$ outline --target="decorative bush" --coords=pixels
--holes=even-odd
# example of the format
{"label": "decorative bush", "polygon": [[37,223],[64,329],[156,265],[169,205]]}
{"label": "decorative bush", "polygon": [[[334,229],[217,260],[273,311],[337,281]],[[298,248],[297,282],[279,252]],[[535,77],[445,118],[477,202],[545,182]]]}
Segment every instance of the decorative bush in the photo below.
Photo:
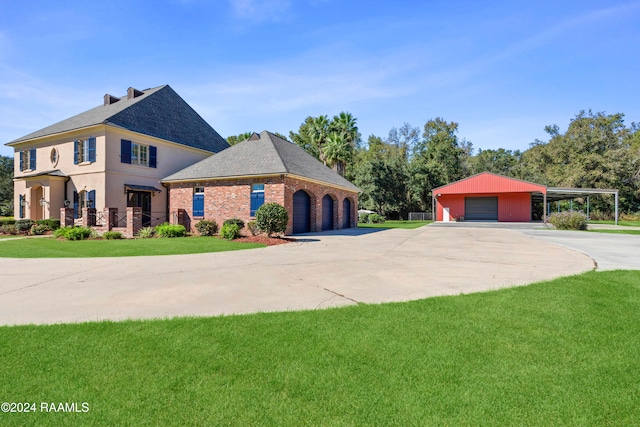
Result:
{"label": "decorative bush", "polygon": [[228,224],[223,224],[220,234],[224,239],[231,240],[241,237],[240,233],[240,229],[238,225],[234,223],[226,223]]}
{"label": "decorative bush", "polygon": [[285,233],[288,222],[288,213],[284,207],[276,203],[268,203],[263,205],[255,212],[255,220],[258,228],[270,237],[274,233]]}
{"label": "decorative bush", "polygon": [[361,223],[368,223],[370,213],[360,213],[358,217],[358,221]]}
{"label": "decorative bush", "polygon": [[243,229],[245,226],[245,224],[243,220],[236,218],[232,218],[224,221],[223,225],[231,224],[235,224],[238,225],[239,230]]}
{"label": "decorative bush", "polygon": [[154,228],[150,227],[144,227],[138,231],[137,237],[140,238],[150,238],[154,237],[155,233],[155,232]]}
{"label": "decorative bush", "polygon": [[563,212],[550,214],[549,221],[556,229],[563,230],[587,230],[587,218],[585,214],[581,212],[575,211],[567,211]]}
{"label": "decorative bush", "polygon": [[195,224],[196,230],[203,236],[210,236],[215,235],[218,231],[218,226],[215,221],[207,220],[202,220]]}
{"label": "decorative bush", "polygon": [[255,236],[260,233],[258,232],[260,231],[257,225],[256,221],[251,221],[247,223],[247,229],[250,231],[253,236]]}
{"label": "decorative bush", "polygon": [[7,225],[15,225],[15,219],[12,217],[3,217],[1,218],[0,219],[0,226]]}
{"label": "decorative bush", "polygon": [[50,229],[47,225],[41,224],[36,224],[31,227],[29,234],[34,235],[41,235],[48,231],[50,231]]}
{"label": "decorative bush", "polygon": [[57,229],[54,233],[55,238],[64,238],[68,240],[83,240],[87,239],[93,235],[93,230],[89,228],[81,227],[65,227]]}
{"label": "decorative bush", "polygon": [[20,232],[26,232],[30,230],[31,228],[35,223],[33,220],[27,219],[20,219],[22,220],[17,220],[15,221],[15,225],[19,233]]}
{"label": "decorative bush", "polygon": [[156,233],[161,237],[173,238],[176,237],[184,237],[186,234],[186,228],[182,225],[165,223],[157,226],[155,228]]}
{"label": "decorative bush", "polygon": [[14,223],[10,223],[12,224],[6,224],[0,225],[0,234],[13,235],[14,235],[18,234],[18,230]]}
{"label": "decorative bush", "polygon": [[36,225],[43,226],[44,226],[49,230],[54,231],[60,228],[60,220],[58,219],[42,219],[36,221]]}
{"label": "decorative bush", "polygon": [[384,223],[386,219],[384,216],[374,213],[369,215],[368,220],[369,223]]}
{"label": "decorative bush", "polygon": [[107,240],[114,240],[123,239],[124,237],[122,233],[121,232],[113,231],[108,231],[104,233],[103,233],[102,237]]}

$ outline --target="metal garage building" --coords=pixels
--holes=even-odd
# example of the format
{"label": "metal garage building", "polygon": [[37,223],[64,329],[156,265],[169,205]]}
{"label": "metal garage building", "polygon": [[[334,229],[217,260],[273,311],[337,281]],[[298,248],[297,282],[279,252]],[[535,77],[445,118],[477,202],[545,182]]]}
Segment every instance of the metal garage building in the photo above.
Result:
{"label": "metal garage building", "polygon": [[[473,221],[528,222],[532,221],[533,202],[542,202],[544,206],[548,206],[548,202],[571,199],[581,197],[587,198],[594,194],[615,194],[615,215],[617,224],[618,212],[618,190],[606,189],[564,188],[549,187],[488,172],[484,172],[449,184],[433,189],[433,210],[436,214],[436,220],[445,222],[457,220]],[[546,222],[547,209],[543,209],[543,221]]]}

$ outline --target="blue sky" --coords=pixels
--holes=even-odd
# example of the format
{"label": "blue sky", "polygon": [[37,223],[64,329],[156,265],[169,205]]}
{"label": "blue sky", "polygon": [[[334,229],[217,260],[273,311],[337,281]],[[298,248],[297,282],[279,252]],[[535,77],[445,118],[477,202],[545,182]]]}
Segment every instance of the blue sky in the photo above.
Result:
{"label": "blue sky", "polygon": [[[264,129],[285,133],[297,129],[306,117],[350,111],[356,118],[364,140],[371,134],[385,137],[390,129],[406,122],[421,128],[428,119],[439,117],[459,123],[459,136],[472,142],[475,148],[526,149],[535,138],[546,140],[545,125],[558,124],[563,131],[580,109],[626,114],[626,124],[640,121],[640,1],[399,1],[391,2],[314,0],[267,0],[43,1],[0,0],[0,142],[4,143],[101,104],[104,93],[123,95],[130,86],[140,89],[169,84],[223,136]],[[0,154],[10,155],[12,150],[2,144]]]}

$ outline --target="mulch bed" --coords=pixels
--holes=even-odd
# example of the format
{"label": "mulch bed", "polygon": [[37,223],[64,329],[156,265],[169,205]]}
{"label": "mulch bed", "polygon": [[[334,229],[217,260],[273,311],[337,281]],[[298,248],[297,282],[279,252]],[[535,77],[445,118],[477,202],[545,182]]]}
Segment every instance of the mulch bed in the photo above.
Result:
{"label": "mulch bed", "polygon": [[260,235],[258,236],[247,236],[239,238],[234,240],[236,242],[242,242],[259,243],[264,244],[268,246],[271,246],[295,242],[295,239],[280,237],[268,237],[265,235]]}

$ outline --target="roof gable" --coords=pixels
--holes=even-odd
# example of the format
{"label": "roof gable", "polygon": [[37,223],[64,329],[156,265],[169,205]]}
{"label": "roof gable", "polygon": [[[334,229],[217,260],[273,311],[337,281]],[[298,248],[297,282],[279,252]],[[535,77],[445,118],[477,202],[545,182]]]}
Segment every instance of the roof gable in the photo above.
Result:
{"label": "roof gable", "polygon": [[124,97],[117,101],[106,105],[99,106],[64,120],[12,141],[5,145],[12,145],[22,142],[46,136],[102,124],[113,126],[188,146],[212,152],[219,152],[228,147],[228,143],[203,119],[168,85],[140,91],[131,91],[137,96],[129,98]]}
{"label": "roof gable", "polygon": [[439,187],[432,189],[433,193],[447,194],[486,193],[502,193],[525,192],[535,192],[546,193],[546,186],[525,181],[496,174],[489,172],[483,172],[467,178]]}
{"label": "roof gable", "polygon": [[228,178],[244,176],[258,176],[284,174],[291,174],[355,191],[360,191],[357,187],[296,145],[282,139],[267,131],[263,131],[259,134],[253,134],[250,138],[171,175],[161,181],[170,182]]}

